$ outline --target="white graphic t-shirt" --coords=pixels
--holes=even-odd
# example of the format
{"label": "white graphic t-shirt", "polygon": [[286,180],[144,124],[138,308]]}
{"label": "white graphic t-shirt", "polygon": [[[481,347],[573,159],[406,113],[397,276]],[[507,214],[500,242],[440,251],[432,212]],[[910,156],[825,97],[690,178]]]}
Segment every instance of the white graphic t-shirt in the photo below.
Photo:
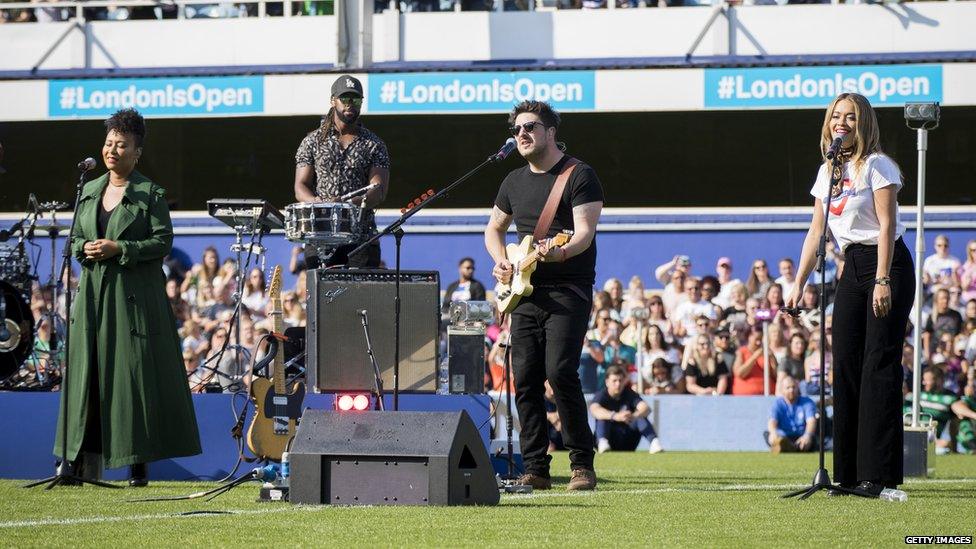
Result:
{"label": "white graphic t-shirt", "polygon": [[[903,185],[899,168],[891,159],[884,155],[875,153],[866,159],[861,175],[868,185],[859,190],[853,180],[853,165],[849,162],[843,166],[844,174],[839,186],[830,200],[828,222],[830,230],[836,242],[843,252],[849,244],[858,243],[872,245],[877,245],[880,226],[875,209],[873,191],[892,185],[896,186],[896,193]],[[831,173],[827,164],[822,164],[815,183],[811,191],[811,195],[822,200],[826,205]],[[896,240],[905,233],[905,227],[896,215],[894,236]]]}

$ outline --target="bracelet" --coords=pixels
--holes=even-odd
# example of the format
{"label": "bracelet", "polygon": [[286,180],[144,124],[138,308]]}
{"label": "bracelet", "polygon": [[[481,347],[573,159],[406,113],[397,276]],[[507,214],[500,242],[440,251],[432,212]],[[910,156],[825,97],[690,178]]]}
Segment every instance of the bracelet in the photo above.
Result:
{"label": "bracelet", "polygon": [[890,277],[888,276],[883,276],[885,277],[876,278],[875,280],[875,284],[877,285],[888,286],[890,283]]}

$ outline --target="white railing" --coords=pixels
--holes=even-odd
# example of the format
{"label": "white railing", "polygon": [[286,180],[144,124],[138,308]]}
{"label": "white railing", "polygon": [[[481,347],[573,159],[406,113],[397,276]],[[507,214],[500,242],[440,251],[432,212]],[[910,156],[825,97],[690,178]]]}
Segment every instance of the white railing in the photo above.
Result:
{"label": "white railing", "polygon": [[[60,14],[51,19],[58,21],[75,20],[83,23],[86,19],[85,11],[94,8],[108,8],[110,13],[126,10],[113,18],[110,14],[107,20],[127,20],[132,8],[142,7],[165,8],[176,8],[176,19],[199,17],[204,18],[241,17],[251,16],[247,13],[245,6],[256,5],[256,17],[268,17],[267,4],[282,5],[282,16],[289,17],[296,15],[319,15],[317,14],[303,14],[300,10],[295,12],[293,4],[303,5],[305,2],[261,0],[236,0],[232,2],[209,2],[197,0],[60,0],[55,1],[0,3],[0,12],[25,10],[50,12],[60,10]],[[206,6],[225,6],[224,10],[214,11],[212,16],[200,9]],[[324,4],[325,2],[313,0],[311,4]]]}

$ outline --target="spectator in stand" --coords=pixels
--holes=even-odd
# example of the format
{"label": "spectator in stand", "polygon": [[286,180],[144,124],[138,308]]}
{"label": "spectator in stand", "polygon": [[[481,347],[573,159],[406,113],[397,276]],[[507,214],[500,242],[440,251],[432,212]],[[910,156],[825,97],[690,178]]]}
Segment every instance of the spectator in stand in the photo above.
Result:
{"label": "spectator in stand", "polygon": [[765,297],[767,289],[773,282],[769,274],[768,266],[765,260],[761,259],[757,259],[753,264],[752,269],[746,283],[747,290],[751,298],[760,299]]}
{"label": "spectator in stand", "polygon": [[712,305],[715,313],[715,317],[717,320],[723,318],[723,314],[724,308],[717,303],[716,300],[719,293],[720,284],[717,278],[711,275],[707,275],[701,278],[702,299]]}
{"label": "spectator in stand", "polygon": [[713,345],[716,355],[720,361],[724,363],[728,366],[734,364],[736,347],[732,345],[732,340],[730,332],[726,329],[720,329],[715,335],[712,340]]}
{"label": "spectator in stand", "polygon": [[699,317],[706,317],[710,322],[718,320],[714,305],[702,299],[701,284],[697,278],[690,277],[686,279],[684,288],[687,301],[678,305],[671,317],[673,333],[677,341],[684,345],[691,339],[699,334],[700,330],[697,324]]}
{"label": "spectator in stand", "polygon": [[[606,369],[612,366],[618,366],[622,368],[628,373],[628,377],[630,381],[636,383],[637,379],[636,358],[636,350],[634,347],[624,344],[620,341],[619,336],[622,330],[619,323],[612,322],[607,338],[602,343],[604,351],[604,359],[603,363]],[[605,370],[598,371],[598,381],[602,387],[605,374]]]}
{"label": "spectator in stand", "polygon": [[[976,299],[972,299],[967,302],[964,311],[963,319],[965,324],[967,324],[972,321],[976,321]],[[970,333],[972,329],[966,328],[965,331],[966,333]]]}
{"label": "spectator in stand", "polygon": [[691,275],[691,259],[686,255],[675,255],[671,261],[662,264],[655,268],[655,277],[661,284],[665,284],[673,280],[670,275],[675,271],[679,271],[683,272],[687,275]]}
{"label": "spectator in stand", "polygon": [[267,285],[264,273],[260,268],[253,268],[244,283],[244,289],[242,301],[243,304],[257,320],[263,319],[269,302],[269,296],[267,292]]}
{"label": "spectator in stand", "polygon": [[961,300],[962,289],[958,286],[952,286],[948,288],[949,294],[949,308],[963,315],[965,311],[965,304]]}
{"label": "spectator in stand", "polygon": [[950,253],[948,236],[941,234],[936,236],[934,244],[936,253],[925,258],[923,265],[923,283],[927,289],[943,288],[959,284],[956,273],[961,266],[961,261]]}
{"label": "spectator in stand", "polygon": [[598,452],[603,453],[609,450],[620,451],[632,451],[636,449],[642,436],[650,442],[649,452],[653,454],[664,451],[653,426],[647,418],[651,410],[640,396],[627,385],[627,372],[618,366],[611,366],[607,371],[606,388],[594,395],[589,411],[596,421],[595,435],[597,439]]}
{"label": "spectator in stand", "polygon": [[[930,415],[936,423],[936,450],[937,454],[943,455],[954,451],[952,440],[952,428],[947,432],[946,427],[950,425],[955,418],[953,411],[953,405],[960,397],[944,388],[944,364],[936,364],[924,370],[922,374],[922,390],[920,394],[920,412]],[[905,394],[903,412],[906,414],[911,412],[913,399],[913,393],[909,391]]]}
{"label": "spectator in stand", "polygon": [[475,263],[473,259],[469,257],[462,258],[458,265],[458,271],[459,279],[449,284],[444,295],[444,299],[441,310],[442,317],[449,315],[450,303],[457,301],[484,301],[486,298],[486,290],[484,286],[481,282],[474,278],[475,267]]}
{"label": "spectator in stand", "polygon": [[949,291],[943,288],[936,290],[933,300],[934,304],[933,310],[924,325],[922,337],[923,347],[928,361],[936,351],[934,342],[938,342],[941,338],[942,334],[947,333],[953,337],[960,333],[963,325],[962,316],[956,311],[949,308]]}
{"label": "spectator in stand", "polygon": [[621,320],[625,326],[629,326],[634,319],[631,313],[632,309],[643,309],[647,307],[647,300],[645,294],[645,289],[642,280],[638,275],[633,275],[629,282],[627,291],[624,297],[621,309]]}
{"label": "spectator in stand", "polygon": [[957,439],[959,444],[963,447],[965,452],[971,454],[976,453],[976,375],[970,375],[969,380],[964,391],[963,397],[952,405],[952,410],[960,421],[959,429]]}
{"label": "spectator in stand", "polygon": [[661,331],[664,337],[665,342],[669,344],[673,342],[673,335],[671,329],[671,324],[666,315],[663,300],[660,296],[652,296],[648,301],[649,317],[646,324],[657,326]]}
{"label": "spectator in stand", "polygon": [[966,261],[957,270],[957,275],[962,291],[961,300],[967,303],[972,300],[976,300],[976,239],[972,239],[967,243],[966,252]]}
{"label": "spectator in stand", "polygon": [[674,366],[663,358],[658,357],[651,365],[651,374],[650,379],[645,380],[644,394],[651,395],[684,394],[684,381],[682,377],[677,384],[673,378],[672,371],[674,370]]}
{"label": "spectator in stand", "polygon": [[731,304],[732,300],[732,290],[742,281],[732,276],[733,268],[731,259],[727,257],[720,257],[716,266],[717,279],[720,284],[720,289],[715,301],[718,305],[724,308],[728,308]]}
{"label": "spectator in stand", "polygon": [[299,301],[297,295],[294,291],[289,290],[282,293],[281,297],[282,301],[283,315],[282,319],[285,327],[299,327],[306,326],[307,317],[306,312]]}
{"label": "spectator in stand", "polygon": [[612,319],[618,322],[622,320],[619,311],[613,308],[611,298],[609,292],[603,290],[595,292],[592,307],[590,325],[591,329],[597,327],[597,316],[600,311],[605,310],[609,311]]}
{"label": "spectator in stand", "polygon": [[774,390],[776,378],[775,374],[777,365],[774,355],[769,355],[769,364],[767,365],[763,356],[762,333],[761,329],[754,328],[749,332],[747,344],[738,350],[735,363],[732,369],[732,394],[739,396],[764,394],[764,375],[769,379],[770,388]]}
{"label": "spectator in stand", "polygon": [[207,351],[206,343],[208,339],[203,333],[199,324],[189,319],[183,326],[181,331],[182,341],[182,353],[190,352],[195,358],[199,359],[201,354]]}
{"label": "spectator in stand", "polygon": [[739,346],[746,344],[749,332],[755,329],[761,329],[761,321],[757,318],[757,314],[760,309],[760,300],[751,297],[746,300],[746,315],[745,328],[740,331],[733,332],[736,341]]}
{"label": "spectator in stand", "polygon": [[202,257],[202,262],[193,265],[188,276],[185,277],[180,291],[188,303],[193,303],[197,302],[197,295],[200,284],[206,283],[211,286],[215,283],[219,273],[220,268],[219,257],[216,248],[212,246],[208,246],[204,250]]}
{"label": "spectator in stand", "polygon": [[788,342],[781,324],[775,318],[769,324],[767,331],[767,346],[769,353],[775,357],[777,364],[781,364],[788,354]]}
{"label": "spectator in stand", "polygon": [[605,283],[603,289],[609,294],[611,302],[611,308],[618,313],[617,319],[619,322],[621,318],[620,314],[623,303],[624,295],[624,289],[621,281],[616,278],[610,278]]}
{"label": "spectator in stand", "polygon": [[748,328],[746,304],[748,299],[746,287],[740,281],[733,284],[729,294],[729,304],[722,312],[722,325],[731,332],[736,332],[743,333]]}
{"label": "spectator in stand", "polygon": [[812,284],[807,284],[804,289],[800,306],[802,310],[799,316],[799,323],[807,332],[812,332],[818,329],[820,324],[821,318],[819,307],[820,292],[819,287]]}
{"label": "spectator in stand", "polygon": [[686,299],[683,289],[686,279],[690,276],[682,270],[676,270],[671,273],[670,281],[665,287],[661,295],[665,309],[665,314],[669,316],[673,313],[677,306]]}
{"label": "spectator in stand", "polygon": [[[824,381],[820,366],[820,346],[819,331],[811,333],[808,347],[809,351],[804,364],[805,372],[805,383],[803,388],[807,394],[819,394],[820,383]],[[830,394],[831,390],[833,369],[831,367],[831,331],[830,318],[828,317],[828,325],[826,326],[827,342],[827,352],[825,358],[827,377],[825,389],[825,394]]]}
{"label": "spectator in stand", "polygon": [[700,395],[722,395],[727,392],[729,380],[729,370],[721,354],[715,352],[709,337],[705,335],[699,335],[695,340],[695,345],[690,354],[688,362],[684,372],[686,390],[691,394]]}
{"label": "spectator in stand", "polygon": [[768,429],[765,434],[772,453],[777,454],[783,452],[806,452],[816,450],[816,437],[817,419],[815,403],[809,398],[800,394],[797,382],[794,378],[787,376],[780,381],[778,391],[781,395],[776,400],[772,408],[768,422]]}
{"label": "spectator in stand", "polygon": [[777,368],[777,383],[781,383],[784,378],[789,377],[800,383],[804,380],[806,375],[805,368],[805,364],[807,345],[807,341],[804,335],[798,332],[793,334],[790,338],[788,347],[788,351],[781,361],[779,360]]}
{"label": "spectator in stand", "polygon": [[166,294],[175,317],[178,329],[190,318],[191,310],[190,304],[184,300],[180,292],[180,284],[178,280],[171,278],[166,282]]}
{"label": "spectator in stand", "polygon": [[777,283],[773,283],[768,287],[764,298],[762,302],[763,308],[770,310],[773,317],[777,316],[778,311],[784,305],[783,292],[782,287]]}
{"label": "spectator in stand", "polygon": [[782,294],[786,296],[790,295],[796,282],[795,277],[795,266],[794,261],[790,258],[784,258],[779,261],[778,265],[780,276],[775,279],[775,283],[779,284],[781,288]]}
{"label": "spectator in stand", "polygon": [[[653,372],[653,365],[658,359],[662,359],[672,365],[676,365],[680,363],[681,358],[676,350],[668,345],[660,328],[656,325],[651,325],[646,332],[642,352],[642,363],[640,367],[641,373],[646,380],[651,379]],[[677,382],[683,378],[683,374],[679,371],[675,371],[673,381]]]}

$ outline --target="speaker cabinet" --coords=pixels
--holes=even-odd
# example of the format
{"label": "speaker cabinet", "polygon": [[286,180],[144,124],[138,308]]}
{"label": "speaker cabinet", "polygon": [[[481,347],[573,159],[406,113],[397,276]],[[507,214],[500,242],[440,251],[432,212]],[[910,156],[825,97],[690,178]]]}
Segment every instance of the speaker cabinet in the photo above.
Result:
{"label": "speaker cabinet", "polygon": [[485,350],[485,329],[478,327],[473,328],[449,326],[447,330],[448,338],[448,388],[450,393],[457,394],[481,394],[485,392],[486,355]]}
{"label": "speaker cabinet", "polygon": [[[358,270],[318,269],[308,274],[308,296],[307,374],[310,388],[318,392],[351,391],[368,391],[374,389],[374,372],[367,353],[360,311],[366,309],[373,352],[382,375],[384,391],[392,391],[395,338],[394,318],[396,273],[390,270]],[[402,271],[400,282],[401,298],[399,387],[402,392],[436,392],[437,385],[440,275],[435,271]]]}
{"label": "speaker cabinet", "polygon": [[341,412],[306,409],[291,448],[290,501],[295,504],[382,505],[496,505],[499,501],[499,493],[489,457],[476,427],[467,412]]}

